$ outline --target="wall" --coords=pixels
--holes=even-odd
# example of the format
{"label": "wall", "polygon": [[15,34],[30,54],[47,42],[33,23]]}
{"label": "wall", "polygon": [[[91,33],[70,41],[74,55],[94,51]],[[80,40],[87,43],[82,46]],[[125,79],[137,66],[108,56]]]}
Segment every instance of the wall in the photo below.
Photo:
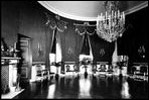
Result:
{"label": "wall", "polygon": [[14,42],[18,41],[17,40],[17,36],[16,36],[18,32],[19,28],[18,25],[19,27],[19,21],[18,23],[19,19],[18,21],[19,17],[19,12],[18,14],[19,10],[17,8],[18,4],[14,2],[3,2],[5,1],[1,2],[1,22],[2,20],[1,25],[1,35],[4,39],[8,46],[12,46]]}
{"label": "wall", "polygon": [[[37,4],[33,2],[33,3],[26,2],[26,4],[23,4],[23,2],[20,6],[21,10],[20,11],[20,22],[21,20],[20,24],[19,33],[26,35],[32,38],[32,48],[33,62],[36,61],[45,61],[45,44],[46,40],[45,33],[45,23],[44,16],[40,10],[39,8],[38,10],[38,6]],[[40,55],[37,53],[39,52],[38,49],[38,45],[41,50]]]}
{"label": "wall", "polygon": [[[131,60],[133,62],[147,62],[148,50],[148,22],[147,23],[148,17],[148,8],[149,7],[145,8],[134,13],[127,16],[126,17],[126,31],[124,32],[123,37],[118,39],[118,55],[128,55],[129,57],[129,61]],[[144,45],[145,49],[145,53],[146,57],[145,58],[141,58],[141,57],[138,52],[139,47],[141,46]]]}
{"label": "wall", "polygon": [[[27,36],[32,38],[32,52],[33,62],[41,61],[43,62],[44,61],[48,62],[48,55],[49,57],[48,51],[50,50],[51,44],[52,34],[52,30],[48,27],[45,26],[46,20],[46,16],[45,18],[44,12],[48,12],[48,13],[52,14],[36,2],[20,2],[18,1],[14,2],[6,1],[8,2],[4,1],[2,3],[2,27],[2,38],[3,36],[7,45],[13,45],[14,42],[17,41],[17,33],[19,33]],[[62,56],[63,56],[62,60],[65,61],[78,61],[81,48],[81,46],[82,36],[78,35],[75,31],[75,27],[72,23],[84,23],[82,22],[78,22],[73,20],[62,18],[61,19],[63,20],[67,22],[68,22],[67,28],[64,32],[60,33],[60,37],[62,45]],[[95,38],[99,36],[94,36],[90,38],[93,46],[93,53],[95,50],[94,56],[97,62],[98,61],[104,61],[109,60],[109,56],[108,52],[113,52],[113,50],[109,51],[108,51],[111,46],[114,44],[110,44],[101,39],[97,38]],[[100,52],[99,51],[102,47],[106,48],[106,52],[105,56],[99,56]],[[41,50],[40,55],[38,55],[38,43]]]}
{"label": "wall", "polygon": [[[43,16],[45,16],[41,13],[40,9],[37,8],[36,3],[32,2],[21,2],[17,1],[13,2],[9,1],[3,1],[2,4],[2,10],[1,8],[2,15],[2,19],[1,17],[2,23],[2,27],[1,25],[2,30],[1,32],[4,39],[8,46],[13,45],[17,40],[17,33],[19,33],[27,36],[32,38],[32,49],[33,61],[45,61],[45,28],[44,23],[45,21]],[[40,56],[37,55],[38,51],[37,47],[38,45],[39,42],[40,47],[42,50],[42,52]]]}
{"label": "wall", "polygon": [[68,29],[61,34],[62,46],[62,48],[63,52],[62,50],[63,61],[78,61],[79,59],[79,54],[81,49],[80,46],[81,48],[81,43],[82,37],[74,31],[75,29],[75,27],[73,25],[73,21],[70,20],[68,26],[67,24],[68,28]]}

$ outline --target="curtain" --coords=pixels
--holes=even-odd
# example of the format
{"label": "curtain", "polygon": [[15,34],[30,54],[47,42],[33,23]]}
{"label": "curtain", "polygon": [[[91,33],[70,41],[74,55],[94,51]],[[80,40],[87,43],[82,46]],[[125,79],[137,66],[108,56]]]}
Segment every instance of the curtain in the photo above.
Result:
{"label": "curtain", "polygon": [[58,63],[62,61],[62,56],[61,43],[60,34],[61,34],[59,31],[58,32],[56,27],[53,31],[53,35],[52,40],[51,49],[49,53],[49,60],[51,68],[50,69],[51,72],[56,72],[56,71],[55,67],[52,67],[54,65],[55,66],[55,63]]}
{"label": "curtain", "polygon": [[52,42],[51,46],[52,45],[51,49],[51,53],[54,53],[55,55],[56,51],[56,34],[57,30],[55,29],[53,33]]}
{"label": "curtain", "polygon": [[115,63],[119,61],[117,48],[117,41],[115,41],[115,47],[112,57],[112,64],[117,64]]}
{"label": "curtain", "polygon": [[[63,21],[59,18],[61,17],[57,15],[53,16],[55,15],[51,15],[47,13],[45,13],[45,14],[47,18],[46,26],[47,25],[48,27],[46,28],[49,28],[52,32],[50,33],[54,33],[51,35],[53,35],[51,41],[46,41],[51,43],[47,43],[46,48],[47,46],[46,53],[46,62],[47,66],[51,66],[50,65],[52,62],[55,62],[53,63],[58,62],[56,63],[61,62],[62,59],[61,46],[60,34],[63,32],[65,32],[63,31],[68,28],[67,27],[66,25],[68,23]],[[49,39],[48,32],[46,36],[47,40]]]}
{"label": "curtain", "polygon": [[92,62],[93,60],[93,54],[92,47],[89,35],[88,37],[88,39],[90,50],[90,55]]}
{"label": "curtain", "polygon": [[45,54],[46,58],[46,62],[45,60],[46,66],[49,70],[50,68],[49,55],[52,43],[52,39],[53,33],[52,35],[53,32],[48,25],[45,27],[45,33],[46,39],[45,37],[46,41],[46,56]]}
{"label": "curtain", "polygon": [[82,38],[82,42],[79,43],[81,43],[79,57],[79,61],[81,61],[85,58],[87,58],[88,60],[88,58],[92,61],[93,60],[92,47],[90,39],[90,36],[94,34],[95,32],[95,26],[93,25],[91,25],[87,22],[82,23],[84,24],[75,24],[75,28],[76,26],[75,30]]}
{"label": "curtain", "polygon": [[61,44],[61,40],[60,36],[61,32],[57,32],[56,39],[56,61],[54,62],[58,63],[62,61],[62,53]]}
{"label": "curtain", "polygon": [[83,42],[80,54],[79,59],[81,61],[85,58],[91,58],[89,59],[93,60],[92,47],[90,41],[90,37],[86,34],[84,34],[83,38]]}
{"label": "curtain", "polygon": [[57,29],[53,30],[53,33],[51,47],[51,52],[50,50],[49,54],[50,65],[54,62],[56,61],[56,39]]}
{"label": "curtain", "polygon": [[85,34],[83,40],[84,38],[82,49],[80,54],[89,55],[90,53],[90,49],[88,39],[87,34]]}

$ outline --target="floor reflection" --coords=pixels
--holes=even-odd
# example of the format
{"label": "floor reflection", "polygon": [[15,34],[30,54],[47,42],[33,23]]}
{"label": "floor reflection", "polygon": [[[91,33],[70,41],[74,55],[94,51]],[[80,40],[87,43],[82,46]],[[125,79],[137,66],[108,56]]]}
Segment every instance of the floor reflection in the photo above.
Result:
{"label": "floor reflection", "polygon": [[84,75],[81,75],[81,76],[79,80],[79,93],[78,98],[91,98],[91,93],[90,95],[91,87],[91,77],[90,76],[84,77]]}
{"label": "floor reflection", "polygon": [[31,83],[31,84],[27,86],[25,92],[24,92],[20,95],[16,97],[17,99],[34,98],[39,98],[48,99],[55,98],[53,99],[68,98],[80,99],[84,98],[111,99],[148,99],[148,82],[142,81],[136,81],[132,79],[125,77],[121,77],[111,76],[107,77],[107,76],[102,77],[99,75],[95,76],[91,75],[86,75],[85,77],[82,73],[82,75],[71,75],[63,77],[57,77],[56,80],[40,82]]}
{"label": "floor reflection", "polygon": [[54,84],[50,85],[49,84],[48,90],[48,94],[47,99],[51,99],[54,98],[56,85]]}
{"label": "floor reflection", "polygon": [[122,83],[122,86],[121,95],[123,99],[129,99],[131,96],[129,92],[129,85],[127,81],[126,81]]}

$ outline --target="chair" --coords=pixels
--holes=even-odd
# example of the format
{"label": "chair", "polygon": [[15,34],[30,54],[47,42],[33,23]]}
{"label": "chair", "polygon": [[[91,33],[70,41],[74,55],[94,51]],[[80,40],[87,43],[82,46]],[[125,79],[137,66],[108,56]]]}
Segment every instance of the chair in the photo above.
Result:
{"label": "chair", "polygon": [[49,79],[50,79],[49,74],[50,74],[49,71],[45,66],[45,65],[40,64],[36,66],[36,72],[37,70],[36,78],[37,82],[38,80],[43,81],[43,80],[48,78]]}
{"label": "chair", "polygon": [[72,64],[68,64],[64,67],[66,67],[66,71],[65,74],[68,75],[73,75],[74,69],[73,65]]}
{"label": "chair", "polygon": [[107,71],[107,75],[112,75],[114,71],[113,70],[113,66],[111,65],[110,64]]}
{"label": "chair", "polygon": [[105,65],[101,65],[99,69],[99,72],[106,72],[106,66]]}
{"label": "chair", "polygon": [[62,68],[61,66],[63,66],[63,62],[52,62],[50,66],[51,70],[50,71],[50,77],[52,81],[56,81],[54,80],[58,79],[59,75],[62,76],[61,72],[62,73],[61,67]]}
{"label": "chair", "polygon": [[148,74],[147,76],[148,71],[146,66],[144,65],[140,65],[138,66],[133,66],[132,69],[133,75],[133,79],[140,80],[144,80],[142,81],[147,80],[148,80]]}
{"label": "chair", "polygon": [[142,72],[144,80],[147,80],[148,78],[148,71],[147,66],[141,66],[140,71],[141,74]]}
{"label": "chair", "polygon": [[145,66],[141,66],[140,71],[142,73],[145,75],[147,74],[147,67]]}
{"label": "chair", "polygon": [[95,74],[97,71],[97,65],[95,64],[93,64],[92,72]]}
{"label": "chair", "polygon": [[78,71],[78,69],[75,62],[73,62],[67,61],[66,63],[65,61],[64,67],[65,71],[65,75],[74,75],[76,71],[77,73]]}
{"label": "chair", "polygon": [[133,74],[135,74],[136,68],[137,67],[132,67],[131,72]]}

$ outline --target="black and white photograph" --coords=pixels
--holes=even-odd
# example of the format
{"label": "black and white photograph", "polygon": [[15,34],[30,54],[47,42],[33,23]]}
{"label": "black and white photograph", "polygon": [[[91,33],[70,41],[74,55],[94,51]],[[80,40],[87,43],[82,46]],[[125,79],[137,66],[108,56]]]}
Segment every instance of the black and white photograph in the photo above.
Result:
{"label": "black and white photograph", "polygon": [[1,99],[148,99],[148,45],[149,47],[148,40],[148,1],[28,1],[1,1]]}

